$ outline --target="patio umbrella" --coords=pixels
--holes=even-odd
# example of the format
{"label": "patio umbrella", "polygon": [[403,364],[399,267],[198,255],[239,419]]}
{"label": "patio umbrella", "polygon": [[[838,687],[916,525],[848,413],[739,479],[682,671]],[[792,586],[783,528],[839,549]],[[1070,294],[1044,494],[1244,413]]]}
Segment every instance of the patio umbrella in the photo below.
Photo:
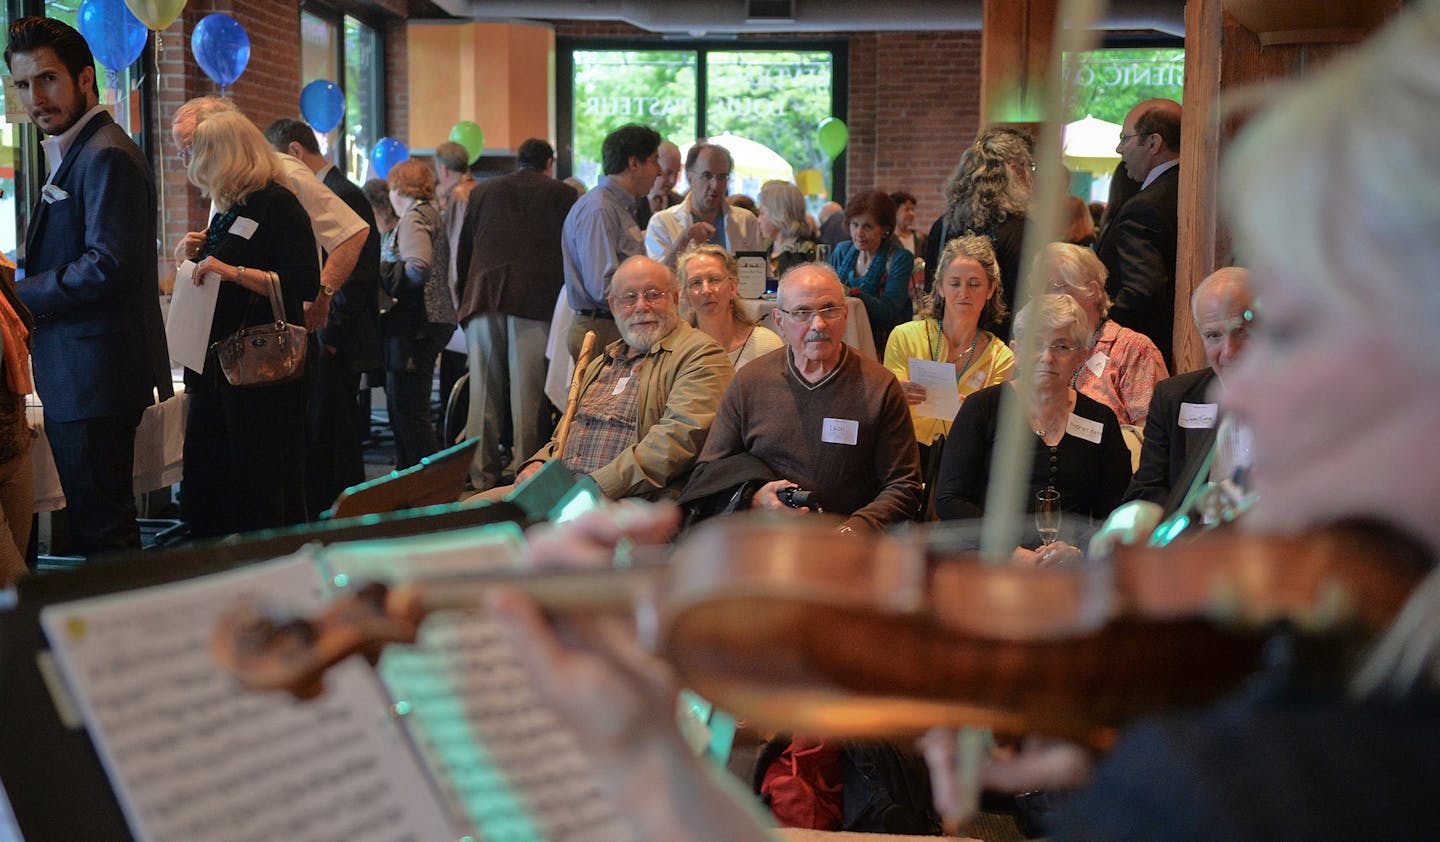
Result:
{"label": "patio umbrella", "polygon": [[1100,176],[1112,174],[1121,157],[1115,150],[1122,126],[1087,115],[1084,119],[1066,124],[1063,130],[1063,158],[1066,167],[1071,170],[1087,172]]}

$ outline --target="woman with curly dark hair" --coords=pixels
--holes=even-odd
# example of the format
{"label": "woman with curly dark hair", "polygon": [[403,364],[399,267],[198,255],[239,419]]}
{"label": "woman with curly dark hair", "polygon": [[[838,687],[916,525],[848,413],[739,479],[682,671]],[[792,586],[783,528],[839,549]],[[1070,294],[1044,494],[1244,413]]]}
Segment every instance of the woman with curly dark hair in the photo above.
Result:
{"label": "woman with curly dark hair", "polygon": [[[1001,277],[1009,280],[1004,289],[1006,312],[1013,312],[1015,283],[1018,279],[1025,220],[1033,184],[1034,144],[1029,136],[1010,128],[990,128],[982,131],[962,155],[946,186],[947,209],[930,229],[922,256],[927,266],[926,289],[933,287],[933,269],[944,246],[955,237],[970,234],[985,236],[994,246]],[[1009,319],[996,326],[996,334],[1004,340],[1010,337]]]}

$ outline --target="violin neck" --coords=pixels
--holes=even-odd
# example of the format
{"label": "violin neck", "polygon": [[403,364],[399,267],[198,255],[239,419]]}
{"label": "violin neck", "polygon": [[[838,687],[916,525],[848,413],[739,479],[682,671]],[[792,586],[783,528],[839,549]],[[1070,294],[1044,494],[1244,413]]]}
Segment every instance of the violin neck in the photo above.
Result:
{"label": "violin neck", "polygon": [[636,602],[655,589],[668,565],[662,561],[621,568],[557,570],[543,572],[523,571],[475,576],[426,578],[418,582],[425,612],[448,610],[476,610],[482,606],[485,592],[500,585],[517,589],[529,596],[547,613],[557,615],[619,613],[630,613]]}

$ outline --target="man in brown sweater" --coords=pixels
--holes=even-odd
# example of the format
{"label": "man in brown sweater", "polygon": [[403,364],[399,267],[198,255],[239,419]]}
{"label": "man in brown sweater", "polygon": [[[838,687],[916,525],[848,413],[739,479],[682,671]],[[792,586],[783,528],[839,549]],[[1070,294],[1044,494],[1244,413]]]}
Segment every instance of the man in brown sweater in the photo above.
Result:
{"label": "man in brown sweater", "polygon": [[813,493],[813,501],[824,510],[849,517],[841,530],[881,529],[914,516],[921,501],[921,476],[913,428],[903,393],[891,372],[841,342],[847,319],[843,288],[832,268],[814,262],[792,269],[781,281],[774,318],[788,346],[754,360],[737,373],[725,395],[700,459],[702,464],[747,451],[783,478],[760,487],[751,507],[792,511],[777,493],[792,485]]}

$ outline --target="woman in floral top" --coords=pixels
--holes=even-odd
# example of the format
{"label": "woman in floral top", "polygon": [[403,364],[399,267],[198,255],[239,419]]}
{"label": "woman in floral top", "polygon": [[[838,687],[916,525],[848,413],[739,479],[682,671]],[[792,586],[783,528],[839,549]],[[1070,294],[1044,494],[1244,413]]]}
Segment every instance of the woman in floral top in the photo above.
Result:
{"label": "woman in floral top", "polygon": [[1105,289],[1107,270],[1091,250],[1083,247],[1064,243],[1052,243],[1046,247],[1039,259],[1046,270],[1049,292],[1069,295],[1076,300],[1094,325],[1075,384],[1076,390],[1112,409],[1121,425],[1144,426],[1155,384],[1169,375],[1160,351],[1148,337],[1107,319],[1110,301]]}

